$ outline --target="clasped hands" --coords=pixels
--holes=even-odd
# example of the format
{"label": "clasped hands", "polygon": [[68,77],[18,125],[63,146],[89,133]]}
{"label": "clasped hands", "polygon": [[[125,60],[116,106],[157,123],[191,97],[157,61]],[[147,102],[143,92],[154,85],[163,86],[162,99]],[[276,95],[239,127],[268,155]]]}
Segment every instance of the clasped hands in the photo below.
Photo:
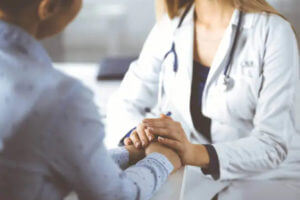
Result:
{"label": "clasped hands", "polygon": [[136,150],[143,151],[147,155],[151,153],[156,152],[160,153],[167,157],[174,167],[174,172],[178,169],[183,165],[195,165],[201,167],[207,165],[209,159],[205,148],[203,145],[195,145],[190,143],[180,123],[175,121],[170,117],[162,114],[160,118],[144,119],[140,125],[132,132],[130,136],[124,140],[125,146],[128,148],[135,148]]}

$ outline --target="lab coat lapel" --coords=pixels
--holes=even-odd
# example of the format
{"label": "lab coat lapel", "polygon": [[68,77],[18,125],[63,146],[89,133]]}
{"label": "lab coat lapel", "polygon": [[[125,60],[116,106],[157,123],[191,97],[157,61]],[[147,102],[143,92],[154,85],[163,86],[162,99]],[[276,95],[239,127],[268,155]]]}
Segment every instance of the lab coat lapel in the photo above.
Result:
{"label": "lab coat lapel", "polygon": [[181,112],[185,115],[185,120],[188,124],[189,127],[193,127],[192,121],[190,113],[190,106],[191,86],[192,82],[193,64],[193,57],[194,35],[194,19],[193,21],[194,13],[194,6],[192,6],[189,11],[184,20],[181,27],[177,29],[174,36],[175,46],[178,57],[178,66],[179,66],[177,74],[177,79],[176,83],[178,91],[176,92],[175,99],[177,105],[179,105]]}
{"label": "lab coat lapel", "polygon": [[194,6],[192,6],[189,11],[180,28],[177,29],[175,33],[174,39],[179,60],[178,59],[179,64],[179,68],[182,70],[181,73],[187,72],[188,77],[190,81],[192,80],[193,66],[192,68],[193,60],[193,56],[194,36],[194,22],[193,18],[194,14]]}
{"label": "lab coat lapel", "polygon": [[232,34],[236,24],[237,24],[239,12],[238,10],[235,10],[232,16],[230,24],[226,30],[223,38],[219,46],[215,56],[211,67],[210,72],[207,79],[206,86],[209,87],[210,85],[216,78],[220,73],[222,73],[229,56],[231,45],[233,41],[233,34]]}

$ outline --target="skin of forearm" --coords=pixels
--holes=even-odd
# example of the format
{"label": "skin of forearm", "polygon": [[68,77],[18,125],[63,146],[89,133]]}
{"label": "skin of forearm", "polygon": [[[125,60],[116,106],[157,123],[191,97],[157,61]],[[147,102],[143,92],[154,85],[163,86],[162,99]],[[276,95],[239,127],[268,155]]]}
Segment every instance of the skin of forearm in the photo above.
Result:
{"label": "skin of forearm", "polygon": [[191,149],[190,154],[187,165],[198,166],[202,168],[207,168],[209,164],[210,160],[209,155],[205,146],[200,144],[191,144]]}

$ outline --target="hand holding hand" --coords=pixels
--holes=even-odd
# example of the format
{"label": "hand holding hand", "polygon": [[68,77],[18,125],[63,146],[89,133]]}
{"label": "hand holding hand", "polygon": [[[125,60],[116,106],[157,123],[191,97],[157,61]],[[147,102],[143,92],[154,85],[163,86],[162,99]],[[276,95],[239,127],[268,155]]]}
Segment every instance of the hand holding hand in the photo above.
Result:
{"label": "hand holding hand", "polygon": [[209,156],[206,149],[203,145],[197,145],[190,143],[180,123],[173,120],[172,118],[165,115],[161,115],[161,118],[153,119],[146,119],[142,122],[149,132],[151,134],[158,136],[158,142],[176,151],[179,155],[183,164],[186,165],[193,165],[203,167],[207,166],[209,162]]}
{"label": "hand holding hand", "polygon": [[182,164],[180,158],[176,152],[171,149],[166,147],[163,145],[156,142],[153,142],[147,147],[145,152],[147,156],[148,155],[155,152],[164,155],[172,164],[174,168],[173,172],[176,171],[182,167]]}
{"label": "hand holding hand", "polygon": [[133,145],[137,148],[139,149],[143,147],[144,148],[148,146],[155,138],[153,134],[150,133],[148,129],[147,129],[143,123],[140,123],[135,130],[131,133],[130,137],[129,137],[124,140],[124,144],[127,146],[128,145]]}

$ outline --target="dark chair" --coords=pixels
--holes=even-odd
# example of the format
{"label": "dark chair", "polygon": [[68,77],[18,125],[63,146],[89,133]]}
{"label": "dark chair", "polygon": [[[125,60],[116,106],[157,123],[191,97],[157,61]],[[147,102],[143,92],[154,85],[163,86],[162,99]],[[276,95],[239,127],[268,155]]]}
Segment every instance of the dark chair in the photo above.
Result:
{"label": "dark chair", "polygon": [[97,80],[121,80],[125,77],[124,76],[128,70],[130,65],[133,61],[137,59],[137,57],[132,57],[118,57],[104,58],[100,63],[100,68],[98,73]]}

